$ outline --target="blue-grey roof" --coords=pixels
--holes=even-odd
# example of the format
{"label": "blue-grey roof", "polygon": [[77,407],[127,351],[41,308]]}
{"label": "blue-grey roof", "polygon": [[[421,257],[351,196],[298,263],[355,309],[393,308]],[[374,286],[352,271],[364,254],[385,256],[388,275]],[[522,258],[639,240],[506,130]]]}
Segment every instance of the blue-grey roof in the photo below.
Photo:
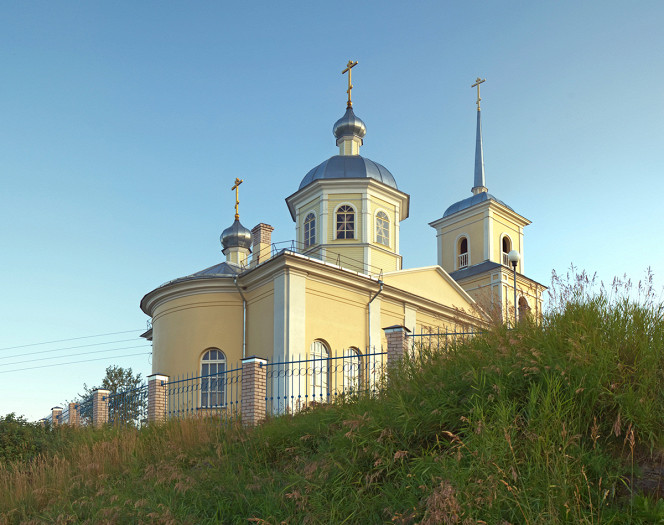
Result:
{"label": "blue-grey roof", "polygon": [[317,166],[308,172],[300,183],[299,190],[316,180],[343,179],[357,179],[370,178],[383,183],[393,188],[398,189],[394,176],[383,166],[371,160],[358,155],[335,155]]}
{"label": "blue-grey roof", "polygon": [[502,266],[501,264],[487,260],[478,264],[460,269],[456,271],[448,273],[455,281],[457,281],[482,273],[489,271]]}
{"label": "blue-grey roof", "polygon": [[447,217],[453,214],[469,208],[480,203],[491,200],[506,207],[510,210],[515,211],[505,203],[487,192],[482,192],[457,202],[448,207],[444,213],[443,218]]}
{"label": "blue-grey roof", "polygon": [[[486,260],[478,264],[457,270],[458,271],[450,272],[449,274],[454,280],[458,282],[464,279],[483,273],[497,269],[503,267],[501,268],[508,270],[510,273],[514,270],[497,262]],[[545,290],[547,287],[538,282],[531,279],[518,272],[517,275],[530,281],[540,286]]]}
{"label": "blue-grey roof", "polygon": [[218,264],[194,273],[186,276],[174,279],[163,284],[161,287],[179,282],[201,279],[206,279],[224,277],[233,277],[239,274],[243,271],[243,268],[232,263],[223,262]]}

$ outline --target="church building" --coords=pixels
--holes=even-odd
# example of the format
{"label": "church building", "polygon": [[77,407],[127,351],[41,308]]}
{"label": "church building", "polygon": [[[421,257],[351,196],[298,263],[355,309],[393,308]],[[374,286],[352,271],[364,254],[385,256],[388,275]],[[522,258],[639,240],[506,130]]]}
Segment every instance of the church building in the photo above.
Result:
{"label": "church building", "polygon": [[[292,181],[294,191],[285,201],[295,225],[293,233],[279,232],[279,238],[294,238],[290,243],[272,243],[273,228],[263,221],[250,230],[240,223],[238,191],[242,180],[235,180],[236,201],[235,220],[220,236],[224,262],[168,282],[147,293],[140,302],[141,310],[151,318],[151,328],[143,336],[153,341],[152,373],[173,377],[188,374],[199,375],[219,370],[248,356],[256,356],[274,363],[303,359],[345,356],[362,361],[365,355],[387,346],[383,328],[400,324],[415,333],[444,332],[486,325],[494,314],[508,320],[513,308],[514,272],[505,256],[513,250],[524,251],[523,228],[530,222],[487,191],[484,175],[478,88],[477,147],[473,195],[450,206],[441,218],[430,223],[437,235],[437,265],[403,269],[399,243],[400,223],[409,217],[410,195],[397,185],[397,178],[386,167],[359,154],[368,128],[354,112],[351,97],[350,69],[358,62],[348,62],[348,98],[345,114],[332,126],[338,152],[313,168],[299,181]],[[516,270],[520,315],[540,316],[543,286],[525,277],[522,255]]]}

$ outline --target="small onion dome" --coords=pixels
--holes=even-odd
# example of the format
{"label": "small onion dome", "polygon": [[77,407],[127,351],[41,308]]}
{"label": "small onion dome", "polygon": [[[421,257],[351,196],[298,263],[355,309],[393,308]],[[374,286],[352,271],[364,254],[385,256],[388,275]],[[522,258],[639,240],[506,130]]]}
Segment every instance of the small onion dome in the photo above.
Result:
{"label": "small onion dome", "polygon": [[239,219],[235,219],[233,224],[222,232],[220,239],[223,250],[229,248],[238,247],[248,249],[250,249],[252,245],[252,238],[251,231],[243,226],[239,221]]}
{"label": "small onion dome", "polygon": [[356,136],[362,139],[366,134],[366,126],[364,122],[354,114],[352,107],[348,107],[343,117],[341,118],[334,124],[333,131],[334,136],[338,139],[344,136]]}

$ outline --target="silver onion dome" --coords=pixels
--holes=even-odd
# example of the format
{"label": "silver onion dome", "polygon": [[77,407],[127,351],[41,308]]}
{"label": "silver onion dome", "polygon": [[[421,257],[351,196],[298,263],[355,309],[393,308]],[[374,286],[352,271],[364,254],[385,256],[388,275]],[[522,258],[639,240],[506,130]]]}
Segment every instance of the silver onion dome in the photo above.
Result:
{"label": "silver onion dome", "polygon": [[366,125],[361,119],[354,114],[352,107],[348,107],[343,117],[341,118],[334,124],[333,131],[334,136],[338,139],[344,136],[356,136],[362,139],[366,134]]}
{"label": "silver onion dome", "polygon": [[223,231],[220,237],[220,239],[222,246],[222,250],[226,250],[227,248],[238,247],[248,249],[250,249],[252,245],[252,238],[251,231],[243,226],[238,219],[235,219],[234,223]]}

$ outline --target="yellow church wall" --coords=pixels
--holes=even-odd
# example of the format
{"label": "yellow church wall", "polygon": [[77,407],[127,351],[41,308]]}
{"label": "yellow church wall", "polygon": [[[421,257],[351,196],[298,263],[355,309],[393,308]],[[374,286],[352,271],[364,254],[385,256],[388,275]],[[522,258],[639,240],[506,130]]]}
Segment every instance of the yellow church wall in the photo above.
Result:
{"label": "yellow church wall", "polygon": [[463,236],[467,236],[469,243],[469,265],[478,264],[484,260],[484,221],[483,214],[479,213],[468,217],[463,220],[447,226],[442,229],[443,244],[443,268],[449,272],[455,271],[459,269],[457,260],[459,239]]}
{"label": "yellow church wall", "polygon": [[340,265],[359,272],[365,272],[364,263],[364,247],[360,246],[345,246],[339,245],[337,246],[331,246],[326,252],[325,261],[334,264],[338,264],[338,255],[341,255]]}
{"label": "yellow church wall", "polygon": [[274,331],[274,283],[271,282],[246,293],[247,301],[247,324],[246,357],[256,356],[268,359],[272,359],[274,343],[273,333]]}
{"label": "yellow church wall", "polygon": [[200,370],[200,360],[205,351],[210,348],[217,348],[223,351],[229,364],[239,363],[242,356],[242,302],[238,293],[213,293],[194,295],[174,299],[156,308],[153,318],[153,372],[173,376],[189,373],[194,373]]}
{"label": "yellow church wall", "polygon": [[306,282],[306,310],[305,343],[306,347],[301,350],[303,355],[308,355],[311,344],[316,340],[322,340],[327,344],[332,356],[336,356],[344,349],[353,346],[363,351],[367,343],[368,318],[367,313],[368,294],[362,293],[340,286],[308,278]]}
{"label": "yellow church wall", "polygon": [[[519,225],[515,222],[500,214],[494,212],[493,231],[491,260],[502,264],[502,239],[505,234],[511,239],[511,248],[523,253],[523,247],[521,243],[521,238]],[[517,266],[517,271],[520,271],[520,262]]]}
{"label": "yellow church wall", "polygon": [[397,272],[384,275],[383,279],[386,284],[408,291],[422,297],[444,305],[468,311],[473,309],[472,303],[460,296],[457,287],[449,282],[436,267],[427,267]]}
{"label": "yellow church wall", "polygon": [[[463,280],[460,284],[485,312],[493,316],[498,320],[511,321],[514,317],[514,285],[513,274],[508,267],[501,267],[493,271]],[[535,319],[540,319],[542,314],[542,293],[545,288],[537,283],[517,273],[517,300],[523,296],[527,301],[531,309],[529,314]]]}
{"label": "yellow church wall", "polygon": [[378,269],[382,269],[384,272],[388,272],[398,270],[398,263],[397,256],[393,254],[387,253],[380,249],[376,249],[372,248],[371,257],[371,273],[378,273]]}

